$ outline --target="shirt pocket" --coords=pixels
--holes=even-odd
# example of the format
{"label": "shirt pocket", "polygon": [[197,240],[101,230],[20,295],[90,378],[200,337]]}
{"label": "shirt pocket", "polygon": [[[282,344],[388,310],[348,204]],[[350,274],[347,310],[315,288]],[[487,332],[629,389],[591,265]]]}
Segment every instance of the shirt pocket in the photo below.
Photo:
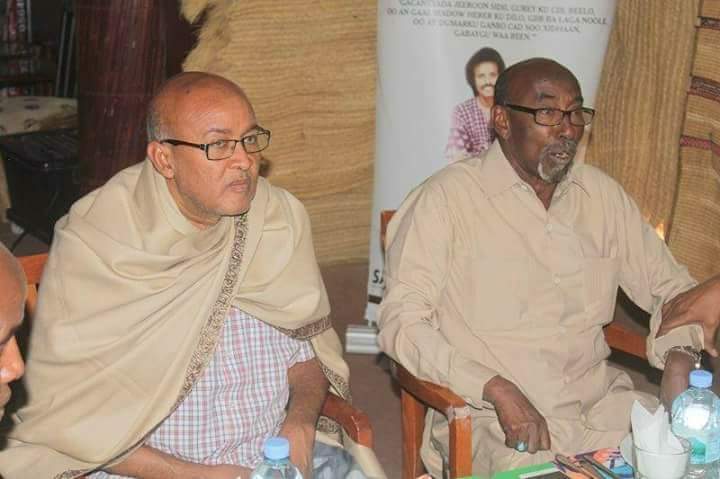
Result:
{"label": "shirt pocket", "polygon": [[529,260],[524,258],[475,258],[467,257],[460,260],[459,268],[462,273],[459,275],[461,296],[460,300],[464,306],[461,310],[463,319],[471,330],[476,333],[483,333],[515,330],[520,322],[527,321],[528,296],[530,271]]}
{"label": "shirt pocket", "polygon": [[617,297],[619,270],[619,258],[589,258],[584,261],[583,270],[585,309],[588,321],[592,324],[606,324],[611,321]]}

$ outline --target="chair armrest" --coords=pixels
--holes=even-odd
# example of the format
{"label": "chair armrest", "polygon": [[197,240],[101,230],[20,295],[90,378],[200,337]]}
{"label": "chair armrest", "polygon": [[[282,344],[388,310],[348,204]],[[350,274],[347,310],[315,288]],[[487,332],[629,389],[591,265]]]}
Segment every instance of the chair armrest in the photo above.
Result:
{"label": "chair armrest", "polygon": [[21,256],[17,258],[25,273],[28,284],[36,284],[40,282],[43,270],[48,257],[48,253],[38,254],[25,256]]}
{"label": "chair armrest", "polygon": [[470,409],[465,400],[447,388],[416,378],[401,365],[394,361],[390,364],[392,372],[401,389],[401,400],[403,419],[403,479],[409,479],[417,477],[423,469],[419,451],[422,443],[423,430],[425,426],[425,411],[428,406],[442,413],[448,419],[449,435],[449,472],[451,479],[472,475],[472,427]]}
{"label": "chair armrest", "polygon": [[363,412],[356,408],[346,401],[333,394],[328,393],[322,408],[321,414],[338,422],[349,436],[357,443],[366,447],[372,449],[373,445],[373,435],[372,430],[368,416]]}
{"label": "chair armrest", "polygon": [[385,251],[385,243],[387,227],[390,221],[395,213],[395,210],[381,210],[380,240],[381,250]]}
{"label": "chair armrest", "polygon": [[613,321],[604,328],[604,332],[607,343],[611,348],[643,359],[647,359],[646,342],[646,336],[623,325],[617,321]]}
{"label": "chair armrest", "polygon": [[418,379],[397,362],[393,361],[391,367],[393,375],[398,382],[401,388],[409,392],[430,407],[446,414],[449,408],[462,408],[467,407],[466,401],[448,388],[429,382]]}

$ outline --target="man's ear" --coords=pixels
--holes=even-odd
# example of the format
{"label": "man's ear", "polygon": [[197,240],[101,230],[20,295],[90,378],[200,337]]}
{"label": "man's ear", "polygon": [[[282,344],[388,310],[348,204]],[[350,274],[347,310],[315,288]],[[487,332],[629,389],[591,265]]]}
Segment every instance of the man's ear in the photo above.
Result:
{"label": "man's ear", "polygon": [[498,137],[505,139],[507,139],[509,135],[509,123],[508,112],[506,108],[502,106],[498,105],[494,105],[491,111],[491,115],[494,129]]}
{"label": "man's ear", "polygon": [[174,177],[173,163],[171,158],[171,154],[164,145],[156,141],[152,141],[147,146],[146,153],[154,167],[161,175],[167,179],[170,179]]}

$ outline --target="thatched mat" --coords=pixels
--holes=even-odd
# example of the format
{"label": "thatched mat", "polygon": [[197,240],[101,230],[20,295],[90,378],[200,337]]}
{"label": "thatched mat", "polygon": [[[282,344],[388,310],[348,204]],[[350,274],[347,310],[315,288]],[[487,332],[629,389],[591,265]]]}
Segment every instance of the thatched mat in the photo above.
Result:
{"label": "thatched mat", "polygon": [[[224,74],[244,87],[253,101],[262,124],[276,132],[268,157],[272,163],[271,180],[295,193],[306,205],[311,215],[318,258],[323,263],[366,259],[368,251],[374,137],[376,0],[310,0],[303,2],[261,2],[257,0],[183,0],[184,13],[192,18],[206,11],[199,44],[186,61],[184,68]],[[681,134],[706,139],[712,130],[719,139],[718,101],[688,93],[690,74],[720,81],[720,31],[697,27],[700,0],[620,0],[596,104],[599,111],[586,158],[618,179],[639,204],[648,221],[669,230],[669,245],[680,261],[689,264],[691,271],[701,280],[720,268],[717,171],[712,168],[711,150],[687,146],[680,152]],[[703,0],[703,16],[720,18],[720,0]]]}
{"label": "thatched mat", "polygon": [[286,188],[300,198],[308,209],[312,220],[316,251],[321,263],[367,259],[370,227],[374,142],[376,51],[376,2],[367,0],[309,0],[298,2],[244,0],[226,1],[185,0],[183,4],[186,15],[194,18],[209,3],[198,46],[187,58],[183,69],[210,71],[231,78],[245,89],[254,105],[260,123],[274,132],[267,156],[271,163],[270,178],[273,183]]}
{"label": "thatched mat", "polygon": [[640,206],[650,224],[667,226],[672,215],[679,168],[679,138],[681,133],[695,34],[694,27],[698,12],[698,0],[619,0],[615,20],[606,56],[596,105],[598,110],[586,161],[600,167],[620,182]]}
{"label": "thatched mat", "polygon": [[670,231],[669,242],[671,248],[680,261],[686,264],[698,279],[704,279],[720,271],[720,0],[705,0],[702,5],[694,57],[683,133],[681,138],[680,171],[676,203]]}

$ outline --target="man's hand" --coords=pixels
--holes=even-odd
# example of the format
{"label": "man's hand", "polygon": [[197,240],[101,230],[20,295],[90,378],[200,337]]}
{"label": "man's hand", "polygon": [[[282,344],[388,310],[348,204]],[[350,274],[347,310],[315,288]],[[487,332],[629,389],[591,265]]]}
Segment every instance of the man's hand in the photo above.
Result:
{"label": "man's hand", "polygon": [[293,365],[288,371],[288,379],[290,390],[290,397],[288,405],[288,413],[279,433],[279,435],[287,437],[290,443],[290,460],[298,467],[305,478],[312,478],[313,454],[316,423],[327,393],[328,383],[316,358]]}
{"label": "man's hand", "polygon": [[660,337],[676,327],[693,324],[697,324],[702,327],[704,335],[704,348],[712,357],[718,357],[718,352],[715,346],[715,340],[720,322],[720,274],[679,295],[663,305],[662,313],[663,317],[661,325],[656,337]]}
{"label": "man's hand", "polygon": [[514,384],[498,375],[486,383],[483,393],[483,399],[493,404],[497,413],[500,425],[506,436],[505,444],[510,448],[514,448],[518,442],[523,441],[527,444],[527,452],[533,454],[540,450],[549,450],[551,445],[549,430],[545,419]]}
{"label": "man's hand", "polygon": [[287,438],[291,445],[291,455],[290,460],[301,472],[304,478],[312,478],[313,462],[313,454],[315,434],[315,426],[306,424],[295,424],[289,421],[285,421],[278,435]]}
{"label": "man's hand", "polygon": [[660,395],[661,401],[667,411],[671,411],[672,403],[677,396],[688,388],[689,382],[689,374],[694,368],[694,362],[692,358],[686,354],[676,351],[672,351],[668,354],[661,382]]}
{"label": "man's hand", "polygon": [[252,471],[248,468],[232,465],[206,465],[187,462],[148,446],[143,446],[131,454],[122,462],[105,470],[116,475],[133,477],[139,479],[249,479]]}
{"label": "man's hand", "polygon": [[253,471],[244,467],[232,465],[216,465],[214,466],[199,466],[204,469],[198,472],[199,475],[194,475],[187,479],[249,479]]}

